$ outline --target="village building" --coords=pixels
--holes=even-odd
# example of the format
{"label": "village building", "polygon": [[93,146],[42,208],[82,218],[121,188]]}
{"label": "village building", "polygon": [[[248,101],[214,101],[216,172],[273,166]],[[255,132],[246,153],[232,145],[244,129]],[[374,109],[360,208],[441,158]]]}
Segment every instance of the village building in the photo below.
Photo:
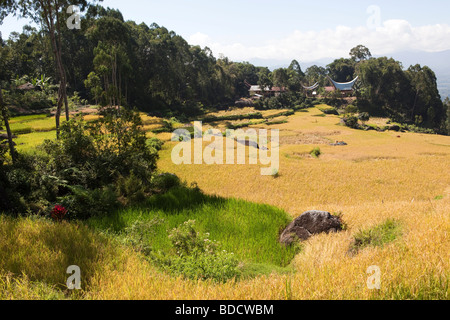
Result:
{"label": "village building", "polygon": [[266,87],[263,91],[259,85],[252,85],[249,90],[250,94],[250,96],[263,97],[279,96],[281,94],[287,92],[287,88],[282,87]]}
{"label": "village building", "polygon": [[359,77],[357,77],[353,80],[349,82],[343,83],[337,82],[332,79],[328,77],[332,85],[332,86],[325,87],[325,91],[328,92],[339,91],[341,92],[343,96],[349,96],[353,95],[354,91],[354,86]]}
{"label": "village building", "polygon": [[307,96],[309,97],[313,97],[317,96],[317,88],[319,87],[319,83],[317,82],[312,86],[308,87],[303,85],[302,86],[305,91]]}

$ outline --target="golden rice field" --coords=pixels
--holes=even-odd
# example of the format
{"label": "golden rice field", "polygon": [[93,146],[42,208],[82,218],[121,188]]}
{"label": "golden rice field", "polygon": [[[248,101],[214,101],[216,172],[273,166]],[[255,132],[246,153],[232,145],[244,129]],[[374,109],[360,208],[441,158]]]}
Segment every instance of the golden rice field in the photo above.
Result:
{"label": "golden rice field", "polygon": [[[433,281],[448,281],[450,274],[450,137],[410,133],[359,131],[340,126],[338,116],[317,117],[321,112],[315,108],[306,113],[298,113],[290,118],[288,123],[269,127],[280,130],[280,170],[277,178],[260,175],[260,166],[244,165],[174,165],[170,159],[173,142],[166,144],[159,163],[159,169],[175,173],[189,182],[197,182],[200,188],[208,193],[274,205],[284,209],[294,217],[310,209],[323,210],[331,212],[342,212],[350,230],[339,234],[315,237],[306,244],[304,251],[297,256],[294,263],[298,271],[288,282],[291,286],[290,297],[294,299],[353,299],[405,297],[404,292],[410,292],[406,297],[412,298],[420,296],[421,289],[430,286]],[[383,248],[367,248],[355,257],[350,257],[347,253],[352,236],[359,230],[379,224],[390,218],[398,219],[404,226],[403,236],[395,242]],[[220,294],[209,287],[207,296],[213,298],[266,298],[283,299],[286,291],[286,277],[273,276],[251,281],[234,287],[230,284],[220,287]],[[373,264],[382,269],[382,289],[375,293],[366,288],[366,269]],[[319,159],[309,156],[309,152],[318,145],[323,153]],[[345,141],[349,146],[329,146],[334,141]],[[449,298],[449,289],[442,284],[442,288]]]}
{"label": "golden rice field", "polygon": [[[47,272],[46,277],[52,279],[51,283],[60,284],[65,282],[63,266],[82,259],[87,276],[83,292],[68,296],[77,299],[201,299],[227,300],[332,299],[450,299],[450,137],[409,133],[362,131],[350,129],[340,125],[338,116],[322,117],[319,109],[311,109],[307,112],[299,112],[288,118],[288,123],[273,126],[259,125],[253,128],[280,129],[280,168],[278,177],[260,175],[261,165],[174,165],[171,160],[171,152],[176,143],[170,142],[171,134],[163,133],[156,136],[166,141],[158,165],[160,170],[175,173],[189,183],[196,182],[205,193],[269,204],[282,208],[294,218],[311,209],[342,213],[348,229],[340,233],[316,236],[307,241],[292,263],[297,272],[290,274],[275,274],[221,284],[208,281],[195,281],[172,277],[159,271],[145,261],[135,252],[121,246],[102,235],[94,233],[82,224],[54,224],[46,220],[0,218],[0,255],[10,255],[7,264],[0,258],[0,270],[12,271],[20,265],[23,276],[13,276],[5,271],[0,272],[0,299],[60,299],[62,294],[50,285],[30,280],[40,278],[35,272]],[[349,252],[353,236],[361,230],[381,224],[388,219],[396,219],[402,227],[402,236],[383,247],[368,247],[355,254]],[[367,268],[375,265],[381,269],[381,290],[370,290],[367,286]],[[314,147],[320,147],[322,154],[318,159],[308,155]],[[330,146],[334,141],[345,141],[348,146]],[[146,126],[158,125],[157,119],[147,119]],[[65,253],[70,248],[78,257],[68,257]],[[84,246],[72,247],[74,238]]]}

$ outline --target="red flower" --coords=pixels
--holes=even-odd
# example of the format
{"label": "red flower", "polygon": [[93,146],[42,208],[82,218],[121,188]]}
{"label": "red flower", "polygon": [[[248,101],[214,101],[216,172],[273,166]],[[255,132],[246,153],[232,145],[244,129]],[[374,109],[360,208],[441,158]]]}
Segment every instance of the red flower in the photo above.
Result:
{"label": "red flower", "polygon": [[53,209],[51,213],[51,216],[54,220],[59,222],[62,221],[66,214],[67,214],[68,210],[62,206],[58,205],[56,205]]}

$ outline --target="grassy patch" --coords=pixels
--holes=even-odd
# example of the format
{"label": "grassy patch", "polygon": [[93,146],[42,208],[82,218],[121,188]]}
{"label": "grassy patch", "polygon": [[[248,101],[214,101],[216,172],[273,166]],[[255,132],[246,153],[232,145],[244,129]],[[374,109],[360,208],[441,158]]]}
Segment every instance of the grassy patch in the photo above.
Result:
{"label": "grassy patch", "polygon": [[354,237],[354,242],[351,248],[352,252],[356,252],[363,249],[367,247],[381,247],[396,240],[401,234],[401,226],[398,221],[389,219],[384,223],[369,229],[359,231]]}
{"label": "grassy patch", "polygon": [[336,108],[323,106],[322,107],[318,107],[318,109],[326,115],[339,115],[339,113]]}
{"label": "grassy patch", "polygon": [[43,282],[35,281],[30,281],[28,277],[26,276],[15,277],[10,274],[0,274],[0,300],[62,300],[67,299],[63,291],[57,288],[53,285],[49,285]]}
{"label": "grassy patch", "polygon": [[27,152],[36,149],[36,146],[40,145],[46,140],[52,140],[56,139],[56,131],[50,131],[48,132],[35,132],[27,134],[24,134],[20,135],[14,140],[17,145],[17,147],[18,151]]}
{"label": "grassy patch", "polygon": [[[115,236],[123,240],[132,242],[135,247],[142,248],[147,252],[156,252],[169,253],[174,249],[168,235],[170,231],[187,221],[194,220],[198,231],[209,235],[210,239],[219,243],[221,249],[234,254],[244,265],[244,274],[250,275],[262,269],[266,273],[288,266],[298,251],[297,247],[285,247],[278,242],[279,231],[289,223],[290,219],[286,212],[271,206],[252,203],[240,200],[223,198],[205,195],[197,189],[189,189],[182,187],[177,187],[165,194],[156,196],[149,199],[145,206],[138,208],[126,209],[110,217],[94,218],[87,222],[92,226],[101,230],[108,230]],[[146,224],[145,232],[132,233],[133,227],[142,223]]]}
{"label": "grassy patch", "polygon": [[28,297],[36,296],[51,298],[60,298],[60,291],[66,289],[66,281],[68,277],[66,271],[69,266],[74,265],[79,266],[83,273],[83,281],[82,286],[83,290],[89,289],[93,277],[119,255],[119,251],[109,244],[109,240],[105,237],[94,233],[83,224],[73,223],[55,223],[49,220],[38,218],[20,218],[16,219],[0,216],[0,291],[8,289],[16,291],[15,298],[19,296]]}
{"label": "grassy patch", "polygon": [[232,115],[216,116],[210,115],[201,120],[204,123],[208,123],[222,121],[233,121],[242,120],[249,119],[247,120],[258,119],[264,119],[264,115],[260,112],[255,112],[255,113]]}
{"label": "grassy patch", "polygon": [[[11,119],[11,129],[14,134],[27,134],[33,132],[40,132],[51,131],[56,129],[55,119],[54,117],[50,117],[46,115],[35,115],[33,116],[25,116],[15,117]],[[65,122],[65,117],[61,117],[61,123]]]}
{"label": "grassy patch", "polygon": [[10,120],[10,124],[20,123],[23,122],[27,122],[35,120],[40,120],[45,119],[50,117],[52,115],[46,114],[40,114],[38,115],[34,115],[20,116],[12,117]]}

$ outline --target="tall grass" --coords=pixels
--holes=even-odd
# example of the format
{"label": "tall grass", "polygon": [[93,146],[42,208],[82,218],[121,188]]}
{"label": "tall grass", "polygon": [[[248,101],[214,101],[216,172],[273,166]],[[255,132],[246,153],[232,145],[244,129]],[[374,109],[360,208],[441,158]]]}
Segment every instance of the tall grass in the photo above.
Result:
{"label": "tall grass", "polygon": [[282,245],[278,242],[280,231],[289,224],[290,218],[285,212],[272,206],[257,204],[235,199],[226,199],[202,194],[199,190],[177,187],[164,194],[149,199],[145,206],[138,208],[125,209],[116,213],[110,217],[94,218],[88,221],[89,225],[101,230],[110,230],[119,235],[126,233],[137,221],[158,221],[151,226],[152,230],[146,234],[144,241],[155,251],[167,252],[171,250],[171,243],[168,237],[168,232],[188,220],[194,220],[200,232],[209,233],[211,240],[219,241],[222,249],[233,253],[242,261],[251,265],[254,270],[258,269],[254,264],[270,265],[275,269],[289,265],[299,249],[294,246],[288,247]]}
{"label": "tall grass", "polygon": [[[47,219],[35,218],[22,218],[14,219],[0,215],[0,287],[20,289],[22,287],[36,288],[40,292],[48,292],[47,287],[51,287],[50,291],[59,290],[64,290],[68,276],[66,271],[69,266],[78,265],[82,271],[82,284],[84,289],[88,289],[90,285],[90,278],[101,271],[106,261],[120,254],[109,242],[105,237],[95,234],[84,225],[79,223],[55,223]],[[47,286],[45,290],[42,286]]]}
{"label": "tall grass", "polygon": [[[195,181],[209,196],[190,191],[174,189],[171,193],[151,199],[145,205],[120,212],[108,218],[92,220],[87,223],[96,230],[109,233],[123,245],[79,224],[68,223],[56,224],[46,220],[0,218],[0,299],[49,299],[62,297],[93,299],[263,299],[449,299],[450,259],[450,177],[447,173],[450,156],[450,137],[403,133],[385,133],[358,131],[339,126],[335,116],[312,117],[322,112],[314,108],[290,117],[288,123],[273,126],[281,130],[281,135],[313,134],[348,143],[346,147],[319,146],[324,154],[318,159],[296,159],[292,155],[310,152],[311,145],[281,145],[281,153],[292,157],[281,157],[279,178],[262,177],[258,166],[182,166],[175,166],[171,161],[171,144],[167,143],[161,152],[160,169],[174,173],[189,182]],[[260,275],[219,284],[208,281],[193,281],[171,276],[160,271],[128,247],[146,244],[153,250],[167,250],[171,247],[166,233],[188,219],[196,220],[202,231],[210,234],[247,263],[247,269]],[[288,262],[295,253],[286,248],[279,248],[275,236],[281,227],[294,217],[309,209],[322,209],[331,212],[342,212],[348,228],[341,233],[315,236],[303,244],[301,252],[295,256],[291,265],[295,273],[271,272]],[[83,263],[83,296],[67,296],[63,290],[66,263]],[[375,235],[388,234],[396,228],[379,228],[387,221],[397,221],[401,226],[401,236],[383,238],[382,245],[369,245],[354,255],[349,254],[349,248],[356,237],[367,234],[368,243],[374,244]],[[378,265],[382,271],[381,290],[367,289],[367,267]],[[282,209],[250,203],[241,200],[268,204]],[[170,134],[161,134],[161,138],[170,140]],[[134,238],[128,242],[132,234],[144,236]]]}

